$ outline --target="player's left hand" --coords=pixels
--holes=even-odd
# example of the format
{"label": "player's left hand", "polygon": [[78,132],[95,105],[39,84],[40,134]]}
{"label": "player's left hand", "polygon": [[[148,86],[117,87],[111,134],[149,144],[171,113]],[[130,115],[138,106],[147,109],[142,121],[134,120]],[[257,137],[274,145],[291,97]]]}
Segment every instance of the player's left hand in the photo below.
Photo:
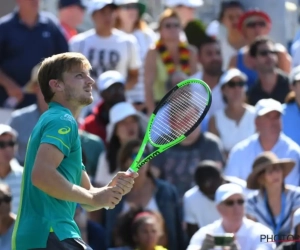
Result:
{"label": "player's left hand", "polygon": [[123,190],[122,196],[123,195],[125,195],[130,192],[134,184],[134,179],[138,177],[138,174],[136,173],[118,172],[114,177],[110,183],[107,185],[111,187],[116,186],[117,186]]}

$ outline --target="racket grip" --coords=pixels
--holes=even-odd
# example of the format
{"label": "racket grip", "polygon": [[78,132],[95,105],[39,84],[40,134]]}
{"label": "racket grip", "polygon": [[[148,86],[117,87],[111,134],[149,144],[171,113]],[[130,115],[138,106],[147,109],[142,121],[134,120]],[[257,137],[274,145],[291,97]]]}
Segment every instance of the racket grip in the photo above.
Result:
{"label": "racket grip", "polygon": [[[130,168],[125,172],[130,173],[134,173],[136,171],[134,171]],[[107,210],[110,208],[108,207],[103,207]]]}

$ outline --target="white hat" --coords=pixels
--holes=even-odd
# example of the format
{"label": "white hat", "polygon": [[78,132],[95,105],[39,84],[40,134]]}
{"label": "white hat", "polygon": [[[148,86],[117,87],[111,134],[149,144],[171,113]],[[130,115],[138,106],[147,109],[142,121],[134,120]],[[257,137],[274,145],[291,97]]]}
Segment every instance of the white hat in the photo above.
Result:
{"label": "white hat", "polygon": [[87,5],[87,12],[90,16],[91,15],[96,11],[103,9],[105,6],[110,5],[115,5],[113,0],[90,0]]}
{"label": "white hat", "polygon": [[10,134],[15,137],[19,136],[18,135],[17,131],[11,127],[7,125],[4,124],[0,124],[0,136],[6,133],[9,134]]}
{"label": "white hat", "polygon": [[227,83],[235,77],[239,77],[240,78],[244,81],[246,82],[248,79],[246,75],[238,69],[236,68],[232,68],[223,73],[223,74],[220,79],[219,83],[221,87]]}
{"label": "white hat", "polygon": [[290,74],[290,84],[291,84],[295,81],[299,81],[300,79],[300,66],[296,66],[298,67],[293,68]]}
{"label": "white hat", "polygon": [[277,111],[281,113],[283,112],[283,109],[281,103],[273,99],[269,98],[270,99],[263,99],[259,100],[255,106],[256,113],[256,117],[258,116],[262,116],[268,113],[273,111]]}
{"label": "white hat", "polygon": [[137,111],[131,103],[125,102],[121,102],[116,104],[110,109],[109,114],[109,123],[107,127],[107,141],[109,141],[113,133],[115,125],[119,122],[131,116],[138,116],[138,112]]}
{"label": "white hat", "polygon": [[188,7],[195,8],[199,7],[203,5],[203,0],[165,0],[165,6],[170,7],[168,8],[173,8],[177,6],[182,5]]}
{"label": "white hat", "polygon": [[112,71],[107,71],[103,73],[98,77],[97,82],[97,87],[100,92],[104,91],[112,85],[116,83],[120,83],[125,84],[125,79],[118,71],[110,70]]}
{"label": "white hat", "polygon": [[232,183],[227,183],[229,184],[224,184],[219,187],[216,191],[215,197],[215,201],[216,205],[220,204],[221,203],[227,199],[231,196],[236,194],[240,194],[240,195],[244,196],[244,192],[243,188],[239,185]]}
{"label": "white hat", "polygon": [[134,3],[139,3],[139,0],[116,0],[113,2],[117,5],[124,5]]}

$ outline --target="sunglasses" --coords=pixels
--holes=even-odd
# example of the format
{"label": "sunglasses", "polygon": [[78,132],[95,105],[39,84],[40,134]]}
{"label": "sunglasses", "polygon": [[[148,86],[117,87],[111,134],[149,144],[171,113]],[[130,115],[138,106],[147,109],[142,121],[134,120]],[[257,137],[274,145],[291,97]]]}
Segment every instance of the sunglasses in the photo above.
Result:
{"label": "sunglasses", "polygon": [[246,26],[248,28],[263,27],[265,27],[266,26],[266,22],[262,21],[252,21],[251,23],[251,21],[247,23]]}
{"label": "sunglasses", "polygon": [[231,88],[240,87],[244,87],[245,86],[245,82],[241,81],[237,82],[238,81],[230,81],[226,83],[227,86]]}
{"label": "sunglasses", "polygon": [[4,195],[1,199],[0,197],[0,205],[3,203],[10,203],[12,199],[12,196],[8,195]]}
{"label": "sunglasses", "polygon": [[128,9],[138,9],[138,4],[133,3],[131,4],[127,4],[119,6],[119,8],[130,10]]}
{"label": "sunglasses", "polygon": [[17,144],[16,143],[15,141],[10,141],[4,142],[6,141],[0,141],[0,149],[5,149],[7,147],[13,147]]}
{"label": "sunglasses", "polygon": [[180,26],[180,24],[178,23],[167,23],[162,26],[168,29],[175,28],[179,28]]}
{"label": "sunglasses", "polygon": [[263,57],[270,55],[268,54],[272,55],[275,55],[276,53],[276,51],[272,50],[260,50],[262,51],[258,51],[257,54],[261,56],[265,56]]}
{"label": "sunglasses", "polygon": [[243,199],[239,199],[237,200],[227,200],[223,202],[226,206],[231,207],[235,205],[236,204],[240,206],[244,204],[245,201]]}

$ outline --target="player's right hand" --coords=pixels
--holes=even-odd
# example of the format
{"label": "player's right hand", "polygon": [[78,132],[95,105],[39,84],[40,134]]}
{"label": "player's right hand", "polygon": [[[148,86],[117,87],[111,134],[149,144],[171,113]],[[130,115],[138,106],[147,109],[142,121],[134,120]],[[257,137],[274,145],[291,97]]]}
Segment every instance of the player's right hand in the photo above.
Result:
{"label": "player's right hand", "polygon": [[106,187],[99,188],[95,188],[92,192],[93,197],[92,200],[92,206],[101,208],[103,207],[107,207],[111,209],[113,209],[120,201],[122,197],[122,193],[123,191],[120,187],[116,186],[111,187],[105,186]]}

